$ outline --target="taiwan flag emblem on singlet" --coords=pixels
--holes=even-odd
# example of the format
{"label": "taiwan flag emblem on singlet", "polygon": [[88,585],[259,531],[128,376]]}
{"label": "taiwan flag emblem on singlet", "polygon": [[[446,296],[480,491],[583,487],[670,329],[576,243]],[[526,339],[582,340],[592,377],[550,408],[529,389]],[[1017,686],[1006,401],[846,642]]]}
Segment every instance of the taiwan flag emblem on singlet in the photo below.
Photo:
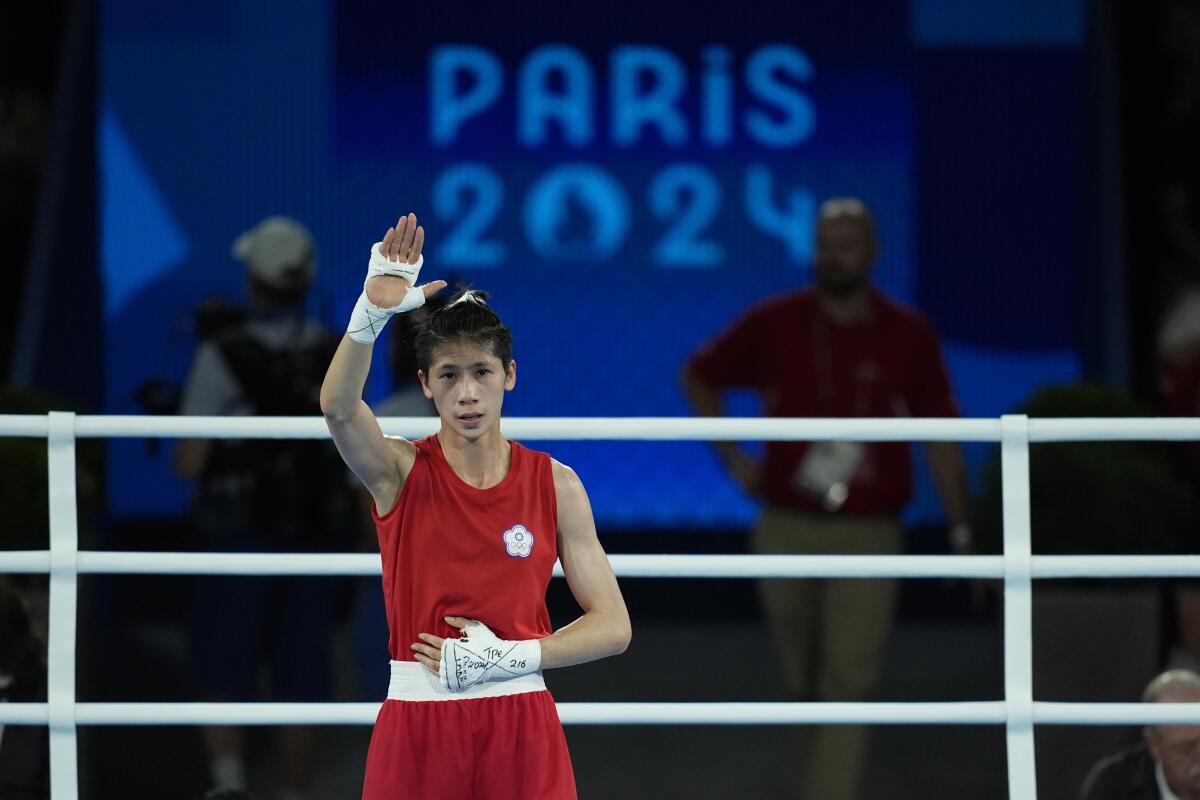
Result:
{"label": "taiwan flag emblem on singlet", "polygon": [[508,556],[520,558],[529,558],[534,542],[534,536],[524,525],[518,524],[503,532],[503,538]]}

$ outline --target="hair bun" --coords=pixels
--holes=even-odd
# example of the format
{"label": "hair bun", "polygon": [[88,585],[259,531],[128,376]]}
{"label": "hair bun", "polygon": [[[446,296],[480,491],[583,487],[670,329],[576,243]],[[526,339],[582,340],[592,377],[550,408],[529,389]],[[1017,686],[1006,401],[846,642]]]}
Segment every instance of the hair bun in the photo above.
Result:
{"label": "hair bun", "polygon": [[432,311],[423,321],[417,333],[415,345],[419,369],[428,371],[435,347],[452,342],[463,340],[483,345],[505,365],[511,360],[512,334],[494,309],[486,302],[490,296],[487,292],[462,287],[460,291],[443,306]]}

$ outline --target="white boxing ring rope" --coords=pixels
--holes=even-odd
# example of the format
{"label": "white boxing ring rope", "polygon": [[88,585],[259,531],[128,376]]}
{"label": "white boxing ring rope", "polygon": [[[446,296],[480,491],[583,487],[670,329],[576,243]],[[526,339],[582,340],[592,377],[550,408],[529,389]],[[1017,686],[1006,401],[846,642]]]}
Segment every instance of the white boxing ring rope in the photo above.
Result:
{"label": "white boxing ring rope", "polygon": [[[1006,725],[1010,798],[1036,799],[1032,725],[1200,724],[1200,704],[1082,703],[1041,702],[1032,699],[1032,579],[1200,576],[1200,556],[1032,556],[1030,548],[1029,443],[1061,441],[1200,440],[1200,418],[1142,419],[1030,419],[1016,415],[995,419],[826,419],[508,418],[501,423],[507,436],[539,440],[725,440],[980,441],[1001,443],[1004,526],[1003,556],[798,556],[612,555],[610,559],[618,577],[808,577],[987,578],[1004,580],[1005,699],[977,702],[870,703],[715,702],[711,703],[562,703],[558,709],[564,724],[772,725],[777,724],[939,724]],[[269,418],[84,416],[56,411],[44,416],[0,415],[0,435],[48,439],[51,548],[47,551],[0,551],[0,573],[50,573],[48,703],[0,703],[0,724],[49,725],[51,746],[51,795],[54,800],[78,798],[77,725],[313,724],[372,725],[379,703],[81,703],[75,701],[76,589],[79,574],[231,574],[380,575],[380,564],[374,554],[242,554],[79,552],[75,486],[75,439],[84,437],[325,438],[328,431],[320,418]],[[393,418],[380,420],[385,433],[414,437],[434,432],[437,418]]]}

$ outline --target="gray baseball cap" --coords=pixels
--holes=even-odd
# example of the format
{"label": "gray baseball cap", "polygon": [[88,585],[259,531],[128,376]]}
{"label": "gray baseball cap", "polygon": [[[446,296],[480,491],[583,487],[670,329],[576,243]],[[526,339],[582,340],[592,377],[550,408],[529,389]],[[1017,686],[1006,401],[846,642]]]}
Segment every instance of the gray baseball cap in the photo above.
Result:
{"label": "gray baseball cap", "polygon": [[282,290],[297,290],[307,288],[312,282],[316,272],[315,246],[312,236],[305,227],[293,219],[282,216],[272,216],[263,220],[250,230],[239,236],[233,243],[232,253],[235,258],[244,262],[250,275],[268,286]]}

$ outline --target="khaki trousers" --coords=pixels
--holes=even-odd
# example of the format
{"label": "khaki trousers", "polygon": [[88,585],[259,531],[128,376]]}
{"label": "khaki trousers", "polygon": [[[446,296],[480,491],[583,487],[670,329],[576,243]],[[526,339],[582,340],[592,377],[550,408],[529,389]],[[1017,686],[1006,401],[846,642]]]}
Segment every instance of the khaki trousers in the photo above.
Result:
{"label": "khaki trousers", "polygon": [[[786,687],[793,698],[802,701],[862,701],[870,698],[877,684],[894,612],[898,583],[895,579],[766,579],[759,582],[760,597],[780,661]],[[900,552],[901,528],[898,519],[824,516],[768,506],[753,531],[752,548],[757,554],[830,555],[892,555]],[[868,729],[864,726],[838,725],[801,729],[801,761],[805,774],[806,796],[812,800],[854,800],[868,746]]]}

